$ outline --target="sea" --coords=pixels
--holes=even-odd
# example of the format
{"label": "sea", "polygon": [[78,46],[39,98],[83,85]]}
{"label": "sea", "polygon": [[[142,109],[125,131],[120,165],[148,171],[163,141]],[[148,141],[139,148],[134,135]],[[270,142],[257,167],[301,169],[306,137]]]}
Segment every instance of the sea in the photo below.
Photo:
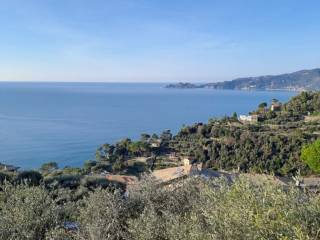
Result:
{"label": "sea", "polygon": [[274,98],[284,102],[298,93],[283,91],[244,91],[201,89],[167,89],[163,83],[49,83],[1,82],[0,87],[0,162],[17,166],[23,169],[36,169],[46,162],[54,161],[58,163],[60,167],[71,166],[75,167],[82,166],[83,162],[94,158],[96,149],[103,143],[114,143],[124,138],[139,139],[141,133],[158,134],[169,128],[175,134],[184,125],[207,121],[211,118],[223,117],[234,113],[246,114],[256,108],[260,102],[269,102]]}

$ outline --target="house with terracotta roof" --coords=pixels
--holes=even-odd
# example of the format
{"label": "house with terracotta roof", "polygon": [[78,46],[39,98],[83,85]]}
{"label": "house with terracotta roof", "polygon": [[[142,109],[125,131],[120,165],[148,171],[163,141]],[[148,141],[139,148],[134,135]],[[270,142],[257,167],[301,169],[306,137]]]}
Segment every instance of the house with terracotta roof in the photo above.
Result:
{"label": "house with terracotta roof", "polygon": [[185,157],[182,161],[183,162],[183,166],[174,167],[157,170],[156,170],[152,172],[152,176],[159,181],[163,183],[171,182],[171,181],[185,177],[190,175],[194,175],[202,170],[202,164],[195,164],[193,159]]}

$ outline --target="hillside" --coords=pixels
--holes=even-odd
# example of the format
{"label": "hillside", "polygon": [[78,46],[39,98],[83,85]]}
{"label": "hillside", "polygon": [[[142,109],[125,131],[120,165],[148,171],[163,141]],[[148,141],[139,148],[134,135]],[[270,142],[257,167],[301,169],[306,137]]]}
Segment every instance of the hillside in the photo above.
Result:
{"label": "hillside", "polygon": [[303,70],[291,73],[284,74],[278,75],[268,75],[264,76],[252,77],[239,78],[229,81],[220,82],[214,83],[198,84],[184,83],[172,84],[165,86],[168,88],[206,88],[219,89],[242,90],[290,90],[294,91],[313,90],[320,90],[320,68],[317,69],[307,70]]}

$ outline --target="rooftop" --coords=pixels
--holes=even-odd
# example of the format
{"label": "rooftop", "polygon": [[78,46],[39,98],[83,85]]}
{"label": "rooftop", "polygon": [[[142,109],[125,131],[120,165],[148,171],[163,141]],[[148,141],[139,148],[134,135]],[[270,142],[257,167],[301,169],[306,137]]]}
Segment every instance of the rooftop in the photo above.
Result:
{"label": "rooftop", "polygon": [[112,181],[120,183],[127,185],[136,183],[138,180],[139,179],[135,176],[125,175],[114,175],[108,174],[107,176],[106,174],[106,179],[110,181]]}
{"label": "rooftop", "polygon": [[182,166],[169,168],[158,170],[153,171],[152,174],[156,179],[162,182],[166,182],[188,175],[190,171],[191,165],[187,167],[186,166]]}

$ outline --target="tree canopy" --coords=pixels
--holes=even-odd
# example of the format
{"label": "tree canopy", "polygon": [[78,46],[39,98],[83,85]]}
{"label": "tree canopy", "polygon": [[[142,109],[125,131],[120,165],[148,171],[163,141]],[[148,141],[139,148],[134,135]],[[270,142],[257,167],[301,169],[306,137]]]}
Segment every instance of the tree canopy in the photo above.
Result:
{"label": "tree canopy", "polygon": [[301,158],[314,172],[319,173],[320,173],[320,139],[310,144],[306,145],[302,148],[301,154]]}

